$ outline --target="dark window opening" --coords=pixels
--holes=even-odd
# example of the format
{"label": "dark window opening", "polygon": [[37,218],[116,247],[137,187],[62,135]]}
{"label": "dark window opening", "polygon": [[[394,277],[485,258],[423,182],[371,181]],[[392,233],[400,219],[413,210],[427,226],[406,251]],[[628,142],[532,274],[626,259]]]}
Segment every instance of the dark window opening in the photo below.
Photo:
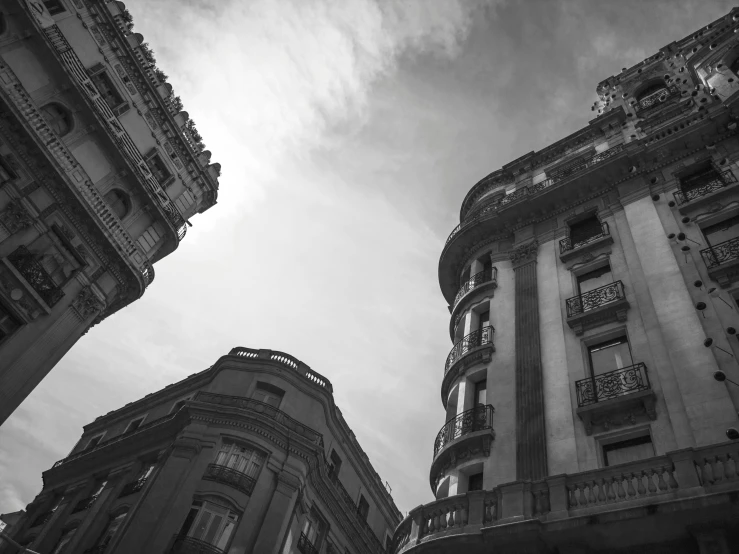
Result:
{"label": "dark window opening", "polygon": [[482,312],[479,314],[478,331],[482,331],[483,328],[491,326],[490,325],[490,314],[489,309],[488,311]]}
{"label": "dark window opening", "polygon": [[604,465],[609,466],[646,459],[654,456],[654,449],[650,434],[643,436],[608,444],[603,446]]}
{"label": "dark window opening", "polygon": [[342,464],[342,460],[335,450],[333,448],[330,456],[329,471],[329,478],[338,478],[339,472]]}
{"label": "dark window opening", "polygon": [[709,246],[715,246],[725,241],[739,237],[739,215],[737,215],[710,226],[704,227],[702,230],[707,242]]}
{"label": "dark window opening", "polygon": [[474,389],[474,399],[475,405],[483,405],[487,404],[486,397],[486,382],[484,379],[483,381],[476,383]]}
{"label": "dark window opening", "polygon": [[357,513],[362,520],[366,521],[367,517],[368,517],[369,507],[368,501],[363,497],[365,496],[361,495],[359,501],[357,508]]}
{"label": "dark window opening", "polygon": [[51,15],[56,15],[65,12],[66,10],[64,6],[60,0],[43,0],[44,5]]}
{"label": "dark window opening", "polygon": [[716,180],[721,180],[722,177],[719,171],[711,164],[696,171],[689,175],[679,179],[680,189],[683,194],[690,196],[689,193],[694,190],[702,187],[711,181]]}
{"label": "dark window opening", "polygon": [[163,185],[167,183],[172,178],[172,174],[161,158],[158,154],[153,154],[148,157],[147,162],[150,169],[159,183]]}
{"label": "dark window opening", "polygon": [[104,71],[101,71],[90,76],[90,78],[100,94],[108,105],[112,110],[124,104],[124,99],[113,84],[108,74]]}
{"label": "dark window opening", "polygon": [[121,220],[129,213],[131,205],[128,196],[123,192],[118,189],[112,189],[103,196],[105,200],[117,217]]}
{"label": "dark window opening", "polygon": [[0,301],[0,342],[11,336],[14,332],[20,328],[22,324],[20,319],[19,319]]}
{"label": "dark window opening", "polygon": [[603,226],[599,219],[594,215],[593,215],[570,225],[570,236],[571,248],[576,248],[589,242],[602,235],[603,235]]}
{"label": "dark window opening", "polygon": [[109,544],[115,536],[117,532],[127,515],[127,511],[125,511],[111,518],[103,532],[100,536],[96,544],[97,547],[103,549],[109,545]]}
{"label": "dark window opening", "polygon": [[739,75],[739,54],[732,62],[729,68],[732,71],[737,75]]}
{"label": "dark window opening", "polygon": [[68,111],[60,105],[55,103],[44,105],[40,110],[44,118],[52,129],[58,136],[62,137],[70,132],[72,128],[72,117]]}
{"label": "dark window opening", "polygon": [[613,282],[613,278],[610,266],[609,264],[584,274],[577,276],[577,282],[579,294],[583,294],[609,284]]}
{"label": "dark window opening", "polygon": [[468,491],[474,491],[483,490],[483,473],[473,474],[469,476],[468,483]]}
{"label": "dark window opening", "polygon": [[277,408],[281,403],[284,396],[284,391],[275,386],[268,383],[258,382],[255,390],[253,396],[254,399],[264,403],[268,404]]}
{"label": "dark window opening", "polygon": [[628,340],[626,336],[622,336],[588,348],[592,375],[596,376],[633,365],[632,357]]}

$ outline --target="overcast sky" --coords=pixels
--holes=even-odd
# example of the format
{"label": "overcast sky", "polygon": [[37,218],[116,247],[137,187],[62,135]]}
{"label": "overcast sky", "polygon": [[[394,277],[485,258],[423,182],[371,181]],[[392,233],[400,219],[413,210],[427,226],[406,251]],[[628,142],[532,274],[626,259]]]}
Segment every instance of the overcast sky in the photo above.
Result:
{"label": "overcast sky", "polygon": [[434,437],[445,420],[439,393],[445,358],[452,345],[448,335],[449,312],[437,285],[437,263],[446,237],[456,223],[462,198],[477,180],[520,155],[536,150],[588,124],[597,83],[731,10],[730,0],[528,0],[524,1],[444,0],[129,0],[136,31],[142,33],[223,170],[218,205],[196,217],[178,251],[156,265],[156,279],[142,299],[96,326],[75,346],[0,429],[0,513],[22,509],[42,488],[41,472],[68,454],[87,422],[209,366],[235,346],[281,350],[297,357],[333,381],[335,399],[382,479],[389,482],[402,512],[433,499],[428,480]]}

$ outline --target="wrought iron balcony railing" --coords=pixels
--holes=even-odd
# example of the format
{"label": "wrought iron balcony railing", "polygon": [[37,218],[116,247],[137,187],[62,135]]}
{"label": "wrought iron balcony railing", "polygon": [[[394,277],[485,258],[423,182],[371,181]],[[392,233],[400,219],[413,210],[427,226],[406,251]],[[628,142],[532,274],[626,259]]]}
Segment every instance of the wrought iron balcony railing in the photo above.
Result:
{"label": "wrought iron balcony railing", "polygon": [[25,246],[20,246],[8,255],[8,259],[16,269],[33,288],[49,307],[53,307],[64,296],[64,292],[58,287],[51,277],[34,256]]}
{"label": "wrought iron balcony railing", "polygon": [[170,550],[170,554],[223,554],[224,551],[207,542],[183,535],[175,535],[174,542]]}
{"label": "wrought iron balcony railing", "polygon": [[119,495],[119,499],[120,498],[134,494],[140,491],[144,486],[148,479],[148,475],[147,477],[143,478],[127,483],[122,489]]}
{"label": "wrought iron balcony railing", "polygon": [[576,391],[578,407],[581,407],[641,391],[650,390],[650,386],[645,363],[639,363],[592,377],[576,381]]}
{"label": "wrought iron balcony railing", "polygon": [[586,239],[579,240],[575,242],[571,241],[571,237],[567,237],[560,240],[560,253],[562,254],[566,252],[586,245],[605,236],[609,236],[610,234],[607,222],[601,222],[602,229],[600,233],[592,235]]}
{"label": "wrought iron balcony railing", "polygon": [[446,360],[445,369],[445,375],[452,366],[474,348],[489,344],[492,345],[495,331],[493,326],[486,326],[477,331],[469,334],[454,345]]}
{"label": "wrought iron balcony railing", "polygon": [[672,85],[659,90],[639,100],[635,106],[636,113],[641,114],[649,111],[659,106],[672,97],[678,97],[680,92],[678,86]]}
{"label": "wrought iron balcony railing", "polygon": [[467,434],[477,431],[493,428],[493,415],[494,409],[492,405],[486,405],[480,404],[466,411],[446,422],[437,435],[434,444],[434,458],[449,443]]}
{"label": "wrought iron balcony railing", "polygon": [[256,481],[254,478],[232,468],[226,466],[214,464],[210,464],[207,468],[205,473],[202,479],[216,481],[230,486],[248,495],[252,494]]}
{"label": "wrought iron balcony railing", "polygon": [[505,196],[499,200],[492,202],[473,212],[466,214],[462,222],[454,228],[448,237],[445,244],[448,244],[459,231],[475,223],[489,214],[493,213],[523,197],[535,195],[544,190],[588,168],[596,165],[614,156],[624,150],[625,144],[620,144],[601,152],[597,153],[589,157],[582,158],[555,172],[543,181],[531,186],[519,189],[512,193]]}
{"label": "wrought iron balcony railing", "polygon": [[737,181],[731,170],[726,170],[722,171],[706,171],[694,177],[685,179],[680,181],[680,186],[681,190],[674,192],[673,195],[678,205],[681,205],[736,183]]}
{"label": "wrought iron balcony railing", "polygon": [[298,543],[298,550],[303,554],[318,554],[318,550],[308,538],[304,533],[301,533]]}
{"label": "wrought iron balcony railing", "polygon": [[701,255],[708,269],[715,268],[722,264],[739,259],[739,237],[736,237],[705,249],[701,250]]}
{"label": "wrought iron balcony railing", "polygon": [[619,280],[609,284],[568,299],[566,300],[567,314],[568,319],[573,317],[615,301],[625,299],[623,283]]}
{"label": "wrought iron balcony railing", "polygon": [[493,267],[493,268],[486,269],[473,275],[472,277],[462,284],[455,298],[453,306],[454,308],[466,294],[475,288],[484,283],[497,280],[497,268]]}

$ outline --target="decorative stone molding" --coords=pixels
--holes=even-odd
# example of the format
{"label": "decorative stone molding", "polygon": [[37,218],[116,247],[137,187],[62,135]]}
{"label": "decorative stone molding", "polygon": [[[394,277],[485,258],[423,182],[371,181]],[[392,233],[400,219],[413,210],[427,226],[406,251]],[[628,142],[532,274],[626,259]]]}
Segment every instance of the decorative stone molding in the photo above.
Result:
{"label": "decorative stone molding", "polygon": [[106,304],[101,300],[100,300],[91,287],[85,287],[72,302],[72,307],[79,318],[83,321],[87,320],[91,316],[96,315],[104,310]]}
{"label": "decorative stone molding", "polygon": [[510,258],[514,269],[528,263],[535,262],[538,248],[538,242],[536,239],[526,244],[517,247],[509,253]]}
{"label": "decorative stone molding", "polygon": [[0,224],[11,234],[13,234],[32,225],[33,221],[31,217],[19,199],[15,199],[10,201],[4,210],[0,214]]}
{"label": "decorative stone molding", "polygon": [[652,421],[656,419],[656,395],[651,389],[625,395],[577,408],[576,413],[583,422],[587,436],[592,434],[594,430],[608,431],[611,427],[637,423],[646,420]]}

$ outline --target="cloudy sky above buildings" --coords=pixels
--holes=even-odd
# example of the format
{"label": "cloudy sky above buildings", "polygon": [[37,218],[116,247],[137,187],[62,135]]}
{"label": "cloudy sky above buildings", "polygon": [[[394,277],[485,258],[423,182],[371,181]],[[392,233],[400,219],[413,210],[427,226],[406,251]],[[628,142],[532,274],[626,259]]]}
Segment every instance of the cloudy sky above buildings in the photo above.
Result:
{"label": "cloudy sky above buildings", "polygon": [[433,441],[445,418],[438,392],[449,348],[448,312],[436,279],[438,258],[447,235],[457,222],[461,199],[478,179],[517,157],[565,136],[589,122],[596,84],[730,11],[730,0],[499,0],[128,0],[137,31],[143,34],[222,169],[218,205],[196,218],[178,252],[156,265],[156,280],[141,300],[111,317],[84,336],[0,430],[0,513],[24,508],[42,488],[41,473],[70,451],[85,425],[98,416],[203,369],[237,345],[286,351],[332,380],[336,402],[403,512],[432,499],[428,481]]}

